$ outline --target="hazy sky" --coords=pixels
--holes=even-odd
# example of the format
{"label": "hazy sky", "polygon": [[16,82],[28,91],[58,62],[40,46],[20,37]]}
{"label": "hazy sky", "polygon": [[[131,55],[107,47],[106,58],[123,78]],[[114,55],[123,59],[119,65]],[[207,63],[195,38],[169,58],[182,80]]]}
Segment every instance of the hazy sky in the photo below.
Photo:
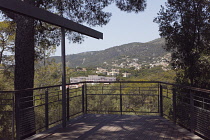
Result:
{"label": "hazy sky", "polygon": [[[134,42],[146,42],[159,38],[158,25],[159,24],[153,23],[154,16],[155,18],[160,9],[160,5],[164,5],[166,1],[167,0],[147,0],[147,7],[145,11],[137,14],[133,13],[128,13],[120,11],[119,9],[114,6],[116,5],[109,6],[109,7],[105,9],[113,14],[112,15],[110,22],[105,26],[101,27],[96,27],[92,28],[103,33],[104,39],[102,40],[98,40],[93,38],[87,37],[86,37],[84,42],[82,44],[78,44],[68,43],[68,40],[66,40],[66,54],[76,54],[81,52],[92,51],[104,50],[104,49],[129,43]],[[61,48],[57,47],[56,53],[53,55],[60,56],[61,54]]]}

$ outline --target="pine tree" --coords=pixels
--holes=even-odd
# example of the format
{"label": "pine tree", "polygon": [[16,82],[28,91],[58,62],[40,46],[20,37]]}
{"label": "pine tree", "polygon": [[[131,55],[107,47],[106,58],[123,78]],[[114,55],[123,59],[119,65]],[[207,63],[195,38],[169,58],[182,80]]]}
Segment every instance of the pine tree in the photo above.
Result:
{"label": "pine tree", "polygon": [[165,38],[166,42],[165,49],[172,52],[172,66],[178,71],[177,80],[178,83],[183,83],[188,84],[192,86],[206,87],[209,82],[208,80],[210,77],[210,71],[209,67],[210,61],[210,53],[209,55],[210,47],[210,25],[209,2],[206,0],[168,0],[165,7],[163,6],[154,21],[159,24],[159,29],[161,37]]}

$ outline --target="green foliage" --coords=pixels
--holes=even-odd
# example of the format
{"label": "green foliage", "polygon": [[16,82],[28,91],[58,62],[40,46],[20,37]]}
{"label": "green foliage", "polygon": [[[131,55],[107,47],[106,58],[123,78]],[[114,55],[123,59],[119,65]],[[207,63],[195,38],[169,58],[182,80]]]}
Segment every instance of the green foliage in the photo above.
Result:
{"label": "green foliage", "polygon": [[209,34],[210,27],[209,2],[205,0],[170,0],[166,3],[166,7],[162,7],[158,15],[154,20],[159,26],[160,35],[166,39],[166,44],[165,49],[172,52],[172,62],[173,66],[178,72],[178,76],[184,76],[182,77],[178,77],[177,82],[181,84],[189,84],[193,86],[201,87],[205,88],[210,87],[208,79],[210,78],[209,60],[210,41]]}
{"label": "green foliage", "polygon": [[2,21],[4,22],[0,22],[0,64],[5,63],[8,61],[7,56],[4,55],[5,51],[6,52],[14,53],[14,49],[15,33],[15,26],[14,22],[8,21]]}
{"label": "green foliage", "polygon": [[140,112],[145,113],[153,112],[157,112],[158,108],[157,109],[158,103],[158,91],[157,89],[158,85],[157,84],[147,83],[121,83],[123,84],[115,83],[117,84],[102,85],[104,84],[98,85],[91,85],[93,86],[88,85],[87,90],[88,106],[88,110],[95,113],[107,113],[112,114],[117,112],[120,113],[120,101],[122,98],[122,110],[126,112],[126,114],[139,114]]}
{"label": "green foliage", "polygon": [[146,68],[138,70],[124,69],[119,70],[122,72],[127,72],[131,73],[131,77],[127,78],[122,78],[121,76],[120,80],[131,81],[162,81],[172,83],[174,83],[176,72],[174,70],[170,70],[164,71],[161,66],[157,66],[157,67],[150,68]]}
{"label": "green foliage", "polygon": [[0,106],[0,113],[1,111],[0,116],[0,139],[12,139],[12,129],[14,116],[13,115],[13,110],[12,105],[13,101],[12,100],[13,94],[11,93],[1,93],[0,96],[1,105]]}
{"label": "green foliage", "polygon": [[12,70],[12,69],[5,67],[5,65],[1,64],[0,65],[0,91],[7,90],[13,90],[14,88],[14,74]]}
{"label": "green foliage", "polygon": [[[12,115],[13,107],[12,108],[13,100],[13,93],[9,93],[10,92],[6,93],[0,93],[0,139],[12,139],[12,119],[13,121],[12,117],[13,113]],[[13,74],[11,74],[9,70],[8,72],[2,64],[0,66],[1,67],[0,72],[0,90],[13,90]]]}
{"label": "green foliage", "polygon": [[[162,7],[158,15],[154,20],[159,26],[160,35],[166,39],[165,50],[172,52],[172,65],[176,72],[176,83],[183,85],[193,86],[198,87],[210,89],[210,71],[209,67],[210,63],[209,59],[210,41],[210,31],[209,33],[210,26],[209,1],[205,0],[168,0],[165,7]],[[189,121],[192,117],[192,112],[190,112],[190,106],[191,99],[193,99],[195,108],[198,108],[206,111],[204,107],[205,102],[203,102],[204,99],[209,100],[209,95],[199,92],[189,90],[179,87],[173,87],[176,91],[176,112],[177,122],[181,124],[187,128],[193,123]],[[172,118],[172,114],[174,110],[169,106],[164,106],[172,104],[172,100],[166,98],[168,89],[163,93],[165,97],[163,98],[164,107],[164,113],[169,114],[168,118]],[[196,112],[193,112],[195,119],[199,118],[201,114]],[[198,104],[203,103],[202,106]]]}
{"label": "green foliage", "polygon": [[44,66],[37,66],[36,70],[35,70],[34,87],[40,87],[56,85],[61,84],[61,79],[62,73],[61,68],[61,64],[53,63],[55,62],[51,62],[48,65]]}
{"label": "green foliage", "polygon": [[[122,77],[121,73],[117,78],[118,80],[123,81],[162,81],[172,83],[174,83],[175,76],[176,72],[174,70],[170,70],[164,71],[161,66],[157,66],[159,67],[155,67],[148,69],[144,68],[146,69],[135,70],[131,68],[132,69],[127,68],[129,69],[122,68],[124,69],[120,69],[120,73],[125,72],[131,73],[131,76],[127,78]],[[61,69],[61,65],[60,63],[58,64],[54,62],[47,62],[49,63],[45,66],[44,66],[37,64],[35,74],[35,87],[48,86],[56,85],[61,84],[61,78],[62,74]],[[73,69],[73,68],[66,67],[66,82],[69,83],[70,76],[71,77],[77,77],[82,76],[95,75],[95,69],[91,68],[87,68],[87,71],[82,71],[78,70],[78,68]],[[100,75],[103,76],[107,76],[105,75]]]}

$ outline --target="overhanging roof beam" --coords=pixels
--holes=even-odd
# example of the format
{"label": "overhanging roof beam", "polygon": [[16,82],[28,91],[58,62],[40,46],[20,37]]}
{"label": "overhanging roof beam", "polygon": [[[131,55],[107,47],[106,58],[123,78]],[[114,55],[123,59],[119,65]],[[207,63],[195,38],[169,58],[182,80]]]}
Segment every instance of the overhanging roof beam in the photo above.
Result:
{"label": "overhanging roof beam", "polygon": [[62,27],[68,30],[74,31],[97,39],[103,39],[103,35],[102,33],[97,31],[90,28],[77,23],[62,17],[47,11],[43,9],[41,9],[32,5],[30,5],[24,2],[16,0],[0,0],[0,9],[3,9],[7,10],[23,15],[39,20],[52,24],[58,26]]}

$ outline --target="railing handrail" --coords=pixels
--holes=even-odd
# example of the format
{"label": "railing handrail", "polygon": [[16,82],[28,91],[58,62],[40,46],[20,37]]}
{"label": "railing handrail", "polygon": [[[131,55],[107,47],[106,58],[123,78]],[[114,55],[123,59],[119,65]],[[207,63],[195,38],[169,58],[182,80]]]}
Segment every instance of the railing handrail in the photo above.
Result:
{"label": "railing handrail", "polygon": [[[159,83],[159,81],[82,81],[84,82],[69,83],[65,84],[68,85],[82,84],[89,83]],[[35,88],[30,88],[19,90],[14,90],[4,91],[0,91],[0,93],[10,93],[15,92],[13,93],[18,92],[32,90],[46,89],[48,88],[59,87],[63,85],[61,84],[59,85],[47,86]]]}
{"label": "railing handrail", "polygon": [[[65,84],[68,86],[69,85],[81,84],[94,83],[154,83],[165,84],[174,86],[188,89],[200,92],[209,93],[210,95],[210,90],[208,89],[206,89],[195,87],[182,85],[171,83],[159,81],[82,81],[84,82],[69,83]],[[16,90],[4,91],[0,91],[0,93],[12,93],[24,91],[37,90],[50,88],[63,86],[61,84],[59,85],[47,86],[43,87],[33,88],[29,88],[21,90]]]}
{"label": "railing handrail", "polygon": [[164,82],[159,81],[159,83],[170,85],[179,87],[187,89],[189,89],[201,92],[210,93],[210,90],[196,87],[188,86],[176,84]]}

